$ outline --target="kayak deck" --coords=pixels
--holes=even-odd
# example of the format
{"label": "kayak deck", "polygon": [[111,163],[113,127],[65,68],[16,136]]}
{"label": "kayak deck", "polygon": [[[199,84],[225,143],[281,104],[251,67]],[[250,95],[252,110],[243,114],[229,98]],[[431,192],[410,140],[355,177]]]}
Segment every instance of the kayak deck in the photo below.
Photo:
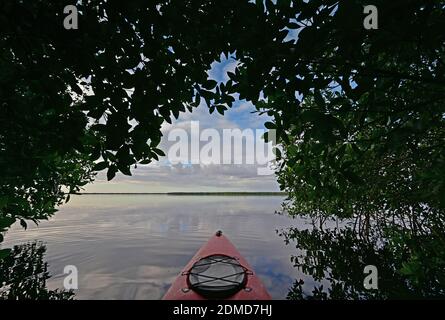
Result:
{"label": "kayak deck", "polygon": [[246,271],[246,280],[241,289],[238,292],[225,299],[230,300],[270,300],[271,298],[261,281],[256,275],[248,263],[241,255],[232,243],[219,231],[201,248],[189,262],[178,276],[164,296],[163,300],[205,300],[206,298],[191,289],[188,279],[188,275],[193,266],[199,261],[204,258],[214,255],[226,256],[231,258],[235,258]]}

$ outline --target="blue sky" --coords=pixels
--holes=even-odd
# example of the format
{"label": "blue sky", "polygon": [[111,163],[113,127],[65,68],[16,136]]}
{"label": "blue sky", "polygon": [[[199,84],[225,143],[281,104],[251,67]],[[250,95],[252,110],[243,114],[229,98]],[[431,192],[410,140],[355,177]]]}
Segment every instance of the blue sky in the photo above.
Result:
{"label": "blue sky", "polygon": [[[279,189],[274,175],[257,175],[257,164],[250,164],[236,165],[232,164],[224,165],[187,165],[183,164],[173,165],[163,156],[160,161],[133,169],[131,177],[118,174],[113,181],[107,182],[103,172],[98,175],[95,182],[86,187],[85,192],[170,192],[179,191],[183,192],[202,191],[278,191]],[[211,128],[221,131],[225,129],[238,128],[242,130],[247,128],[256,129],[264,129],[264,123],[269,120],[268,116],[251,113],[256,110],[251,103],[238,100],[223,116],[216,112],[210,114],[206,106],[202,104],[191,113],[187,112],[181,114],[179,118],[173,120],[172,124],[165,123],[162,129],[164,135],[160,147],[165,151],[169,144],[167,138],[170,131],[176,128],[182,128],[189,131],[191,121],[199,121],[200,130]],[[214,62],[208,72],[209,78],[221,82],[228,81],[227,71],[233,71],[237,63],[235,59],[222,57],[221,63]]]}

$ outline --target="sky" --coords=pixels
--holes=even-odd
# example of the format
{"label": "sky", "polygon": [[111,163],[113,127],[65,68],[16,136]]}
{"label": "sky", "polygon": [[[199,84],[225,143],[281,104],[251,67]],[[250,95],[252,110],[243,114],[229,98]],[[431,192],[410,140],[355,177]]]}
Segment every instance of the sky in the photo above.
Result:
{"label": "sky", "polygon": [[[191,113],[187,111],[181,114],[178,119],[173,119],[172,124],[164,123],[162,129],[163,137],[159,148],[166,152],[166,157],[162,157],[156,162],[146,165],[139,165],[136,169],[132,169],[132,176],[128,176],[118,173],[112,181],[106,181],[105,172],[99,173],[94,183],[86,186],[84,192],[201,192],[206,191],[215,192],[230,191],[234,192],[239,191],[247,192],[260,191],[280,191],[273,170],[264,170],[269,174],[258,175],[258,168],[272,167],[263,162],[250,164],[246,161],[247,154],[252,155],[251,151],[244,142],[233,140],[230,150],[224,149],[228,146],[223,144],[223,130],[239,128],[240,130],[251,129],[255,135],[265,129],[264,123],[271,119],[266,115],[258,115],[253,105],[245,101],[238,101],[223,116],[216,112],[210,114],[208,109],[203,103]],[[191,129],[191,122],[199,125],[199,133],[201,137],[204,129],[214,129],[213,133],[219,133],[221,140],[219,144],[221,156],[230,154],[230,164],[220,164],[208,163],[199,158],[199,153],[191,153],[191,140],[182,140],[175,135],[173,130],[184,130],[190,139],[199,138],[194,136]],[[233,71],[237,62],[232,58],[222,58],[221,63],[214,62],[209,71],[209,78],[220,82],[228,81],[227,71]],[[172,149],[172,145],[188,147],[188,157],[182,157],[180,163],[172,162],[168,152]],[[211,142],[217,143],[210,137],[207,141],[200,142],[199,150],[202,150],[203,146]],[[237,159],[242,164],[235,164]],[[213,156],[213,151],[208,154]]]}

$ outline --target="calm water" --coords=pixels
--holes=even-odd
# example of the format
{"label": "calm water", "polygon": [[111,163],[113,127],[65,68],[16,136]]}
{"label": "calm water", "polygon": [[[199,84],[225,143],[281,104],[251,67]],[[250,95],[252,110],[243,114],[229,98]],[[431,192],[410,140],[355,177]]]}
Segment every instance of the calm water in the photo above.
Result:
{"label": "calm water", "polygon": [[63,269],[65,265],[76,265],[79,272],[79,288],[76,292],[76,299],[160,299],[183,267],[216,230],[221,229],[246,258],[263,281],[274,299],[284,299],[298,272],[291,264],[290,256],[296,249],[287,246],[274,230],[297,223],[296,221],[273,213],[279,209],[283,198],[278,196],[182,196],[160,195],[84,195],[74,197],[49,221],[44,221],[38,226],[31,226],[25,231],[17,225],[6,234],[4,247],[35,240],[43,241],[47,247],[46,261],[53,276],[47,283],[50,288],[61,288],[63,284]]}

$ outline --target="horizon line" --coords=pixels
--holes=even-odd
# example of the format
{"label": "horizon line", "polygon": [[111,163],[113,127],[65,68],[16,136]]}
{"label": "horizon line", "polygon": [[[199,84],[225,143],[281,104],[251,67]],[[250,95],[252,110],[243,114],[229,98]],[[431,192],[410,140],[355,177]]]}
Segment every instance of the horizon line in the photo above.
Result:
{"label": "horizon line", "polygon": [[249,192],[225,191],[218,192],[194,191],[192,192],[94,192],[76,193],[76,195],[287,195],[287,192],[277,191],[253,191]]}

